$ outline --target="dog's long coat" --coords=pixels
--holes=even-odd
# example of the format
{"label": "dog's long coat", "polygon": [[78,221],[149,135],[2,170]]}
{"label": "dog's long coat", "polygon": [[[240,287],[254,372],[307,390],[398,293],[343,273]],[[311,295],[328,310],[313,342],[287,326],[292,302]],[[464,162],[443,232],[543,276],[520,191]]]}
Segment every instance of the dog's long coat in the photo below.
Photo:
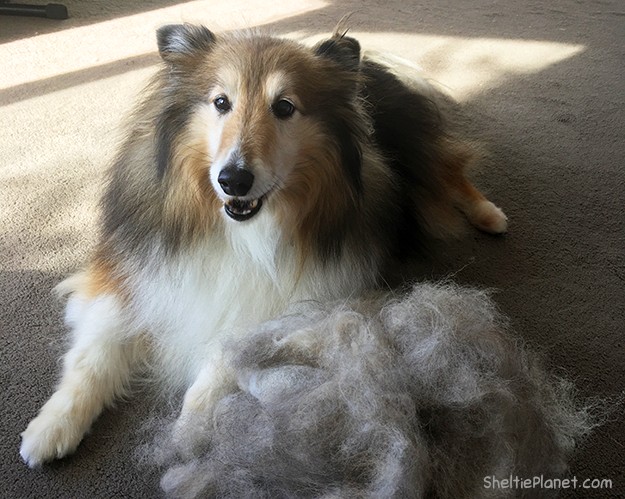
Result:
{"label": "dog's long coat", "polygon": [[463,171],[471,155],[466,147],[450,138],[431,99],[406,85],[382,66],[361,57],[358,41],[338,34],[310,49],[294,42],[248,32],[217,36],[202,26],[174,25],[158,30],[158,47],[164,63],[131,118],[128,135],[114,165],[103,197],[100,240],[87,267],[58,287],[70,296],[65,317],[73,329],[73,344],[65,358],[62,378],[58,389],[22,434],[21,456],[31,467],[72,452],[99,413],[125,390],[137,365],[149,357],[160,365],[165,379],[177,386],[189,386],[182,409],[181,422],[202,412],[234,381],[221,367],[219,343],[223,337],[278,314],[294,301],[309,299],[325,300],[353,296],[376,284],[388,261],[429,233],[437,235],[455,228],[461,210],[479,229],[498,234],[506,229],[506,216],[467,181]]}

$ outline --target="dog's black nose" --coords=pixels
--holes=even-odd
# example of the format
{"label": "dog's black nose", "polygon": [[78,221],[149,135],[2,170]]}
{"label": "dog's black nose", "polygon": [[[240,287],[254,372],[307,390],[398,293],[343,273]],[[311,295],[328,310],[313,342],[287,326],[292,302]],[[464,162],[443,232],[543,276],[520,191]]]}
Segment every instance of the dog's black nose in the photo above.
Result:
{"label": "dog's black nose", "polygon": [[249,170],[233,166],[226,166],[219,174],[218,181],[225,193],[232,196],[245,196],[250,190],[254,181],[254,175]]}

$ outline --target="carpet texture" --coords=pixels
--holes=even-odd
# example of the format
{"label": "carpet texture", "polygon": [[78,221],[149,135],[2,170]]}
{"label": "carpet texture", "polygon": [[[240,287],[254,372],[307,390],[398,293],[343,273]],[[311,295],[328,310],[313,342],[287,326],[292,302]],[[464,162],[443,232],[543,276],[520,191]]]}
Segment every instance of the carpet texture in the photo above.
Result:
{"label": "carpet texture", "polygon": [[[390,51],[417,63],[461,103],[471,117],[466,132],[486,143],[490,155],[474,180],[510,218],[510,234],[498,239],[469,230],[461,240],[436,244],[434,257],[405,271],[416,278],[452,277],[458,283],[497,289],[494,299],[532,349],[540,351],[553,371],[574,380],[581,396],[617,399],[625,387],[625,209],[625,6],[618,0],[587,1],[521,2],[484,0],[407,2],[403,1],[301,0],[280,3],[252,0],[177,2],[166,1],[112,2],[66,2],[71,18],[65,21],[0,16],[0,379],[1,385],[0,498],[58,498],[159,497],[158,476],[129,462],[146,436],[140,429],[154,410],[147,396],[139,394],[131,403],[121,403],[101,416],[74,456],[37,470],[28,470],[18,457],[19,435],[55,387],[66,333],[61,321],[62,305],[51,296],[51,287],[83,263],[94,243],[96,205],[103,173],[113,155],[122,118],[157,63],[154,29],[170,22],[201,22],[216,30],[258,26],[305,41],[327,34],[345,13],[352,11],[351,32],[365,47]],[[625,424],[622,407],[579,448],[571,464],[570,476],[579,479],[578,490],[562,489],[560,497],[625,497]],[[580,490],[583,479],[610,478],[612,489]]]}

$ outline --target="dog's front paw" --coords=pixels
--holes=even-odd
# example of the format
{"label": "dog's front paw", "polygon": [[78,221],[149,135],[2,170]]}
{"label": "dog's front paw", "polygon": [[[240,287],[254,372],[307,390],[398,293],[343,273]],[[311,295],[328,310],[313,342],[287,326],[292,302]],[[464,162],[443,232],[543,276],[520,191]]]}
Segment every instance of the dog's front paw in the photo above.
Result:
{"label": "dog's front paw", "polygon": [[187,459],[191,459],[200,455],[205,452],[210,445],[212,437],[211,428],[211,415],[195,414],[186,413],[181,415],[172,426],[171,439],[172,446],[180,458]]}
{"label": "dog's front paw", "polygon": [[57,413],[51,414],[44,410],[40,415],[31,421],[25,431],[21,433],[22,441],[20,449],[20,455],[27,465],[32,468],[51,460],[61,458],[75,451],[83,436],[83,432],[65,416]]}

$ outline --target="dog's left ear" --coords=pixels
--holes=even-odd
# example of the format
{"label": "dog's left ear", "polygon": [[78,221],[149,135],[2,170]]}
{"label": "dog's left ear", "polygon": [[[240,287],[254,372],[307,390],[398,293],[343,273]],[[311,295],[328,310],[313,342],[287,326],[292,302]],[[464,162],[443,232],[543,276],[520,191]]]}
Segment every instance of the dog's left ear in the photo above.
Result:
{"label": "dog's left ear", "polygon": [[318,43],[314,48],[314,53],[319,56],[328,58],[340,64],[342,67],[351,71],[358,71],[360,64],[360,44],[356,39],[339,34],[335,34],[332,38]]}
{"label": "dog's left ear", "polygon": [[204,26],[200,25],[187,24],[167,25],[162,27],[157,30],[157,42],[159,53],[163,59],[168,62],[175,63],[183,61],[200,53],[210,50],[216,39],[214,34]]}

